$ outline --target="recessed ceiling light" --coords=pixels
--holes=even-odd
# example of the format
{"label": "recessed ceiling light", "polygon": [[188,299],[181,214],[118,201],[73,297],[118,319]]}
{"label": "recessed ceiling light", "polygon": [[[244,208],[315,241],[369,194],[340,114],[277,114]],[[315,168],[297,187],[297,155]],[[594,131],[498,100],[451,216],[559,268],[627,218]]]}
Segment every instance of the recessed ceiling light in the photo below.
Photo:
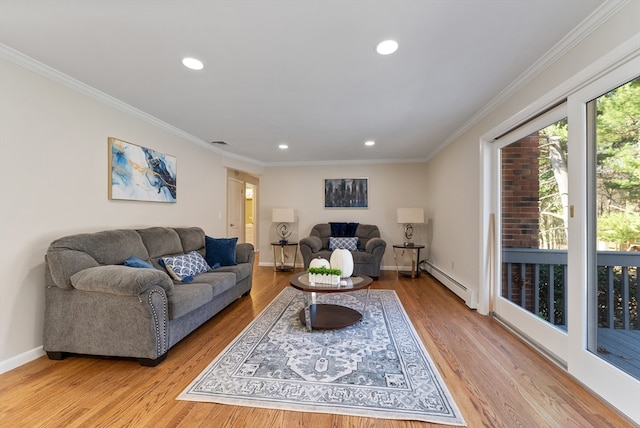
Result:
{"label": "recessed ceiling light", "polygon": [[288,145],[286,144],[279,144],[278,148],[279,146],[279,148],[285,150],[283,149],[288,149]]}
{"label": "recessed ceiling light", "polygon": [[367,141],[364,144],[367,146],[371,146],[375,145],[375,141],[371,140]]}
{"label": "recessed ceiling light", "polygon": [[202,70],[204,67],[203,63],[199,60],[194,58],[186,57],[188,58],[183,58],[182,62],[184,66],[190,69],[195,70]]}
{"label": "recessed ceiling light", "polygon": [[396,41],[392,40],[387,40],[380,42],[376,47],[376,52],[380,54],[381,55],[388,55],[394,53],[398,48],[398,44]]}

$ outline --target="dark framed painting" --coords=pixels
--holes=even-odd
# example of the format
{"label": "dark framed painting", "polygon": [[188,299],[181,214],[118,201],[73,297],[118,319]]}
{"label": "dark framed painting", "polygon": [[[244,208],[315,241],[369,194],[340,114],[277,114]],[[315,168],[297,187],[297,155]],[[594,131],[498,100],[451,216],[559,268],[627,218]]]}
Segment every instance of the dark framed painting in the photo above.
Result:
{"label": "dark framed painting", "polygon": [[177,199],[177,187],[176,158],[147,148],[109,137],[109,178],[108,195],[109,199],[164,202],[174,203]]}
{"label": "dark framed painting", "polygon": [[368,178],[340,178],[336,179],[324,179],[324,208],[368,208]]}

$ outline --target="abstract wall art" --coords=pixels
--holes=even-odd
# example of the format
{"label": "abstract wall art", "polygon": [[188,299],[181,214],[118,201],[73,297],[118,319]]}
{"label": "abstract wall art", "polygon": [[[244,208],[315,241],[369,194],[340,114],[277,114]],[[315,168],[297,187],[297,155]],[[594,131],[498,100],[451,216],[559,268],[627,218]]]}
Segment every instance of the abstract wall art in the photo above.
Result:
{"label": "abstract wall art", "polygon": [[368,208],[368,178],[350,178],[348,179],[343,178],[339,179],[324,179],[324,208]]}
{"label": "abstract wall art", "polygon": [[176,158],[147,148],[109,137],[109,182],[108,193],[109,199],[164,202],[176,203],[177,197]]}

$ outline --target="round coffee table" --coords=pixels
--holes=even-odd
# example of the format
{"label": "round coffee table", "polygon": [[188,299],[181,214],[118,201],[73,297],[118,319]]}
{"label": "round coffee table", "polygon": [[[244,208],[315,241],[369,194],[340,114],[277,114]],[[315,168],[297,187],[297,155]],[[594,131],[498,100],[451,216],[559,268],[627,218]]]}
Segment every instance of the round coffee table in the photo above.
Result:
{"label": "round coffee table", "polygon": [[316,304],[312,302],[314,296],[313,293],[326,293],[349,292],[358,290],[368,288],[372,282],[372,278],[364,275],[353,276],[348,278],[341,279],[339,284],[335,285],[325,284],[314,284],[309,281],[309,276],[307,272],[295,274],[289,279],[291,286],[306,293],[306,302],[299,314],[300,321],[306,326],[309,331],[314,329],[321,330],[340,329],[354,324],[362,319],[362,314],[354,309],[340,305],[330,304]]}

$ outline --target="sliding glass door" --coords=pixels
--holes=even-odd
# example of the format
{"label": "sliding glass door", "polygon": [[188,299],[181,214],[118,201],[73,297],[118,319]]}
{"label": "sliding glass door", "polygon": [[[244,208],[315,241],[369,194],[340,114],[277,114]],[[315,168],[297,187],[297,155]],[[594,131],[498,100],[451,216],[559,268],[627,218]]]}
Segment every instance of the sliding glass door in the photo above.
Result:
{"label": "sliding glass door", "polygon": [[638,321],[638,268],[640,264],[640,252],[636,251],[640,235],[640,81],[636,60],[620,67],[588,85],[569,98],[569,115],[576,118],[569,126],[572,137],[569,147],[584,151],[581,161],[576,163],[577,175],[583,179],[570,182],[570,190],[575,196],[576,216],[570,222],[570,245],[578,250],[569,254],[569,261],[576,265],[576,270],[571,272],[569,286],[576,290],[569,306],[569,327],[580,333],[569,337],[568,371],[587,386],[617,406],[637,412],[640,393],[640,325]]}
{"label": "sliding glass door", "polygon": [[[637,49],[625,56],[613,56],[589,69],[583,82],[574,79],[562,91],[554,92],[558,99],[566,96],[566,102],[539,115],[532,107],[530,120],[517,114],[507,122],[525,122],[483,146],[483,191],[491,194],[490,210],[485,204],[481,212],[488,231],[482,273],[491,286],[481,305],[560,365],[581,383],[634,420],[640,421],[640,321],[638,316],[640,248],[640,54]],[[505,132],[498,128],[492,132]]]}
{"label": "sliding glass door", "polygon": [[640,77],[628,82],[586,103],[587,137],[589,153],[588,221],[588,266],[589,274],[588,349],[595,355],[634,377],[640,380],[640,322],[638,318],[638,268],[640,264]]}
{"label": "sliding glass door", "polygon": [[499,317],[553,354],[562,356],[566,355],[567,307],[567,222],[569,214],[568,195],[568,160],[567,141],[568,133],[566,108],[563,104],[501,138],[495,143],[498,167],[498,233],[497,238],[499,262],[498,286],[496,290],[494,313]]}

